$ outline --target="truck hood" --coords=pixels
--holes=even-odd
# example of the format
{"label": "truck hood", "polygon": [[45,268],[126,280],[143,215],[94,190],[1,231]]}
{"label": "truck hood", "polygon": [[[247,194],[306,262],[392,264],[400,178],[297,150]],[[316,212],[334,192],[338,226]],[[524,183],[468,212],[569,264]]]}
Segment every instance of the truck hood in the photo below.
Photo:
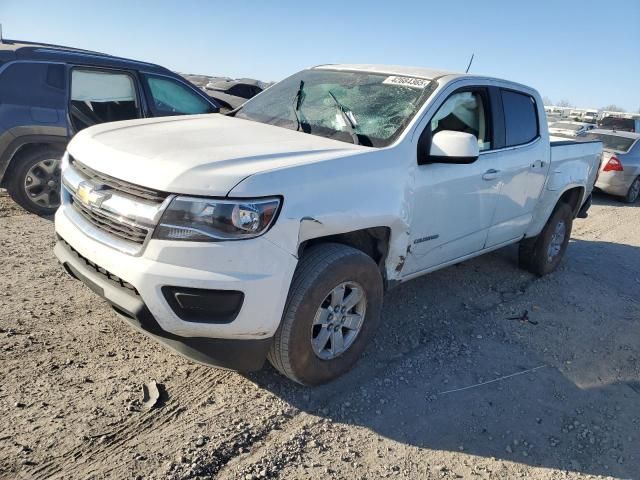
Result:
{"label": "truck hood", "polygon": [[[226,196],[233,187],[249,176],[266,171],[337,158],[368,150],[369,148],[261,123],[216,114],[191,116],[172,117],[127,121],[98,125],[84,130],[75,136],[68,146],[69,154],[77,160],[102,173],[142,186],[170,193],[211,196]],[[279,193],[276,186],[273,194]]]}

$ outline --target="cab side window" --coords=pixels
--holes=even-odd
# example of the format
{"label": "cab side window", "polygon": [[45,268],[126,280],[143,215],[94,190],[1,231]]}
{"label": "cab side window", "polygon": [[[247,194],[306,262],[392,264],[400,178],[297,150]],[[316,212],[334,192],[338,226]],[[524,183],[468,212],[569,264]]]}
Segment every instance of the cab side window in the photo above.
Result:
{"label": "cab side window", "polygon": [[455,93],[450,96],[439,109],[431,120],[431,128],[432,134],[445,130],[457,131],[472,134],[477,138],[480,151],[488,150],[492,148],[490,132],[490,124],[487,107],[485,103],[485,98],[480,92],[468,91]]}
{"label": "cab side window", "polygon": [[538,137],[539,133],[537,111],[535,101],[532,97],[528,95],[507,90],[502,90],[501,93],[504,113],[506,132],[506,146],[515,146],[528,143]]}

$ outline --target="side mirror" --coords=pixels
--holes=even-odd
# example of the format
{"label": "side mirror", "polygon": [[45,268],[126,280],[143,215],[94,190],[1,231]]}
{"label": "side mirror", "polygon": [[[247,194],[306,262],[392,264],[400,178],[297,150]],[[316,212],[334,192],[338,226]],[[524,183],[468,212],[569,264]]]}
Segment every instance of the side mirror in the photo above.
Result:
{"label": "side mirror", "polygon": [[479,149],[477,137],[468,133],[444,130],[433,135],[430,150],[427,159],[427,163],[469,164],[475,162],[479,156]]}

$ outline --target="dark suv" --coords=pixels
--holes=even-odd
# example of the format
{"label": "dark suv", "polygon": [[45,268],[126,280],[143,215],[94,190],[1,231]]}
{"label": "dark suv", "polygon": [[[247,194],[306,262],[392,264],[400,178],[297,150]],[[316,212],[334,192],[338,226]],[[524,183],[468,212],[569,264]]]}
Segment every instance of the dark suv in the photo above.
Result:
{"label": "dark suv", "polygon": [[74,134],[86,127],[105,122],[171,115],[213,113],[219,111],[219,106],[203,92],[180,76],[161,66],[68,47],[0,39],[0,187],[6,188],[14,200],[24,208],[36,214],[47,215],[54,213],[60,202],[60,160],[67,143]]}

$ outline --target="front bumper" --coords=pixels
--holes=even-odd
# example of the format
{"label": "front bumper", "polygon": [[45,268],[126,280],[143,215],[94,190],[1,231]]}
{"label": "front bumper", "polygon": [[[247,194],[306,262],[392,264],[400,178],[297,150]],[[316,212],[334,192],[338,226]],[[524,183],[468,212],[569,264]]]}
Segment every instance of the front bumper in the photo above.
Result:
{"label": "front bumper", "polygon": [[194,361],[208,365],[242,371],[253,371],[261,368],[271,344],[271,338],[252,340],[234,340],[197,337],[180,337],[163,330],[151,314],[139,295],[134,289],[126,287],[109,278],[90,265],[63,240],[59,239],[54,249],[55,254],[68,273],[73,277],[81,281],[93,291],[110,303],[116,312],[120,314],[131,326],[158,341],[177,353]]}
{"label": "front bumper", "polygon": [[[84,232],[94,233],[75,216],[71,206],[63,204],[56,214],[56,232],[60,239],[55,248],[56,255],[67,271],[82,281],[107,301],[136,327],[189,358],[202,363],[241,370],[258,369],[264,359],[272,338],[279,325],[289,287],[298,259],[262,237],[244,241],[208,243],[150,240],[139,256],[133,256],[110,247]],[[188,290],[233,291],[242,293],[241,309],[228,321],[220,322],[215,319],[181,319],[169,304],[162,288],[169,286]],[[105,271],[122,281],[118,284],[100,271]]]}

